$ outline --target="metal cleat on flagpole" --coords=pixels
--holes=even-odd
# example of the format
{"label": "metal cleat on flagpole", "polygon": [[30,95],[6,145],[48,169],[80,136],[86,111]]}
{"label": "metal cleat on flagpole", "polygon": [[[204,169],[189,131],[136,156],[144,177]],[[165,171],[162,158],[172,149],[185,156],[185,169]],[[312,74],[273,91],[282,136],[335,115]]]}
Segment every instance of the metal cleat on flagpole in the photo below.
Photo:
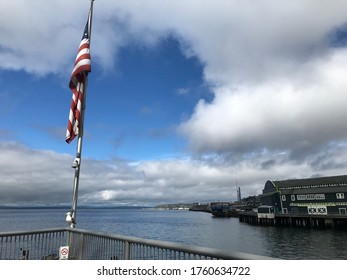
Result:
{"label": "metal cleat on flagpole", "polygon": [[74,168],[76,168],[80,166],[80,159],[79,158],[75,158],[75,160],[73,162],[71,167]]}

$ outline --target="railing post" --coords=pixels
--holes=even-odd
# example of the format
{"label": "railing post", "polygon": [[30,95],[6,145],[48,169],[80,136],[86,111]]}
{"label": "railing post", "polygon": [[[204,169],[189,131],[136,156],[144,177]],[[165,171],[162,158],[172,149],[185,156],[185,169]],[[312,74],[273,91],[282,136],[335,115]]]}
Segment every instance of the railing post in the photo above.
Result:
{"label": "railing post", "polygon": [[79,249],[78,260],[82,260],[82,258],[84,250],[84,234],[82,234],[84,233],[80,234],[79,243]]}
{"label": "railing post", "polygon": [[69,248],[69,258],[70,260],[70,255],[72,251],[72,232],[68,231],[67,234],[68,232],[67,237],[67,244]]}
{"label": "railing post", "polygon": [[124,246],[124,260],[130,260],[131,258],[131,247],[132,247],[130,242],[129,241],[125,241]]}

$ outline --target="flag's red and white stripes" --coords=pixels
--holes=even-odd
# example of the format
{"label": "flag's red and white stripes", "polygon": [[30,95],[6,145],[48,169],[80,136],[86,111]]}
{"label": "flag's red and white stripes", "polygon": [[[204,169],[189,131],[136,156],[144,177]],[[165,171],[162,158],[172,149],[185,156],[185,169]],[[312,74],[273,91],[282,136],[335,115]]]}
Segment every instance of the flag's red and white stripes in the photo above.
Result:
{"label": "flag's red and white stripes", "polygon": [[78,135],[80,131],[82,106],[84,106],[83,101],[83,96],[86,84],[86,79],[88,74],[91,70],[90,43],[89,45],[89,17],[78,51],[73,70],[71,76],[69,86],[72,92],[72,102],[70,108],[69,116],[68,125],[66,133],[66,142],[69,143]]}

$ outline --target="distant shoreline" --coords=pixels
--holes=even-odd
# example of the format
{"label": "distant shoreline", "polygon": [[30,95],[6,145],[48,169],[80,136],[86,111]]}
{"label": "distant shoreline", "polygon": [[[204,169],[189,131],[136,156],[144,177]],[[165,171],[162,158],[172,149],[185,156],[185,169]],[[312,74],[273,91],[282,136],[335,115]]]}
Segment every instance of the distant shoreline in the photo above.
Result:
{"label": "distant shoreline", "polygon": [[[153,208],[155,207],[143,206],[78,206],[78,209],[144,209]],[[72,207],[67,205],[65,206],[0,206],[0,209],[64,209],[68,210]]]}

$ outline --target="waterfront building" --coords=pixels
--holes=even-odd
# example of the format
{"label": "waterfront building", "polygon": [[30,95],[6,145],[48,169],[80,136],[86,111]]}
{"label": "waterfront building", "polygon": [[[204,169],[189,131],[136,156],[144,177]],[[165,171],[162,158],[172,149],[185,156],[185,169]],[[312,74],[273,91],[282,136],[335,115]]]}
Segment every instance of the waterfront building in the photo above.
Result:
{"label": "waterfront building", "polygon": [[294,179],[279,181],[272,181],[270,180],[266,182],[260,198],[262,205],[274,206],[275,213],[290,214],[329,215],[347,215],[347,175],[343,175],[341,176],[335,176],[315,178],[299,179]]}

